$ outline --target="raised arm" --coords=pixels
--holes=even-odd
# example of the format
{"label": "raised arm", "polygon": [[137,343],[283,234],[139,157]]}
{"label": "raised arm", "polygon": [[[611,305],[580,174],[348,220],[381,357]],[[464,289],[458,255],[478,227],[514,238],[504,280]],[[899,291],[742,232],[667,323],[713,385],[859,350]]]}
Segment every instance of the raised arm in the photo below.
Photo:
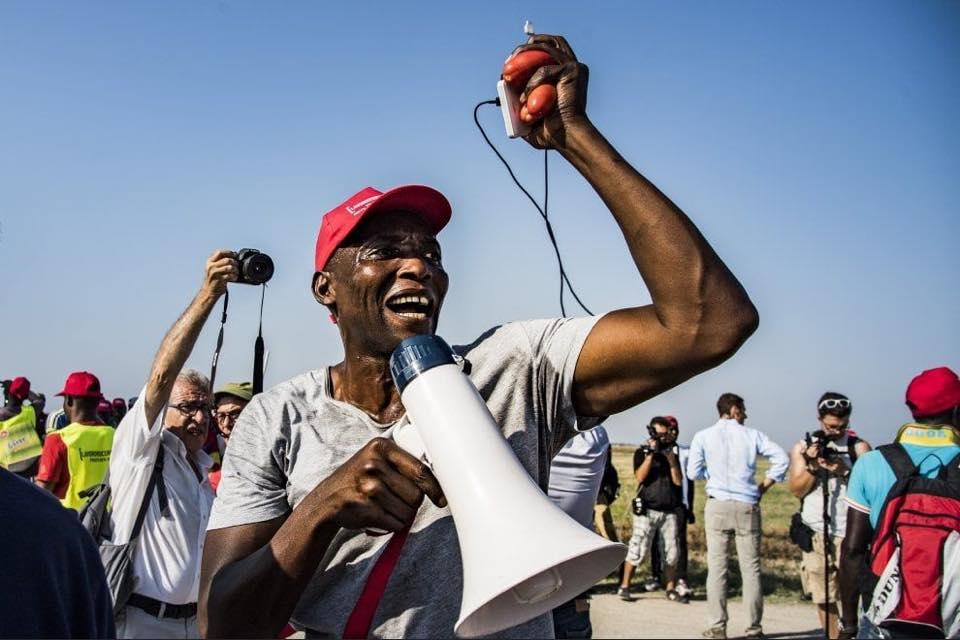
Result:
{"label": "raised arm", "polygon": [[[803,499],[814,487],[816,483],[816,477],[808,471],[809,465],[808,458],[804,455],[807,449],[805,442],[801,441],[792,448],[790,454],[790,461],[788,473],[788,488],[791,493],[799,499]],[[815,444],[812,446],[813,451],[811,455],[815,458],[818,453],[819,445]]]}
{"label": "raised arm", "polygon": [[228,282],[237,281],[238,269],[235,252],[219,249],[208,258],[203,284],[193,300],[167,332],[154,359],[145,390],[144,405],[148,425],[153,425],[168,401],[177,377],[186,362],[213,307],[226,290]]}
{"label": "raised arm", "polygon": [[729,358],[758,326],[758,315],[743,288],[685,214],[676,205],[630,165],[597,130],[585,114],[588,68],[578,62],[568,43],[560,36],[537,35],[524,47],[545,49],[559,64],[540,68],[527,85],[528,91],[542,83],[557,85],[557,106],[526,138],[534,147],[555,149],[583,175],[606,205],[620,227],[639,274],[652,296],[652,305],[618,310],[604,316],[595,326],[582,349],[577,366],[573,390],[575,405],[582,415],[601,416],[623,411]]}

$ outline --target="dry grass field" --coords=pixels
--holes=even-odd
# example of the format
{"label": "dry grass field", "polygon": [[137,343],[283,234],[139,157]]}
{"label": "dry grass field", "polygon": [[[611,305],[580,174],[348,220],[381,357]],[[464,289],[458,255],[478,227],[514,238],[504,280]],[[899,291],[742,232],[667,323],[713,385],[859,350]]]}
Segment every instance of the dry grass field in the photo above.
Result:
{"label": "dry grass field", "polygon": [[[799,569],[801,551],[787,537],[791,515],[798,509],[799,501],[786,490],[785,483],[778,483],[768,491],[761,502],[763,531],[762,552],[762,581],[765,597],[782,601],[799,601],[802,592]],[[632,527],[630,504],[637,488],[632,466],[634,445],[613,445],[613,461],[620,477],[621,487],[619,495],[612,508],[615,523],[622,541],[629,540]],[[706,583],[706,559],[705,536],[702,526],[705,500],[704,482],[697,482],[695,504],[696,523],[688,527],[690,584],[702,594]],[[741,587],[739,569],[733,552],[729,574],[729,588],[732,596],[739,596]],[[650,576],[646,561],[636,574],[642,578]],[[766,466],[762,461],[758,471],[758,480],[762,478]]]}

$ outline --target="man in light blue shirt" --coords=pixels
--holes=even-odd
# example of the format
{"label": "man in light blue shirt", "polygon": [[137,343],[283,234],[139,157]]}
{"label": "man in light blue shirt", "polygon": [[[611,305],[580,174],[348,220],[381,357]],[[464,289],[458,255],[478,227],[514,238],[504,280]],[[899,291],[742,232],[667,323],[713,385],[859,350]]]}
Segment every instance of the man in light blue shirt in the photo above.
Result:
{"label": "man in light blue shirt", "polygon": [[[790,461],[785,451],[761,432],[744,426],[747,415],[743,398],[731,393],[724,393],[716,403],[721,418],[716,424],[695,434],[691,443],[687,465],[687,477],[694,480],[706,479],[707,501],[704,520],[708,555],[707,594],[710,626],[702,635],[707,638],[726,638],[727,609],[726,605],[728,549],[729,538],[734,536],[743,585],[743,598],[749,614],[750,624],[746,630],[747,638],[763,637],[761,622],[763,606],[760,578],[760,555],[761,523],[759,499],[775,483],[783,480]],[[769,458],[770,467],[764,480],[758,484],[755,480],[757,456]]]}

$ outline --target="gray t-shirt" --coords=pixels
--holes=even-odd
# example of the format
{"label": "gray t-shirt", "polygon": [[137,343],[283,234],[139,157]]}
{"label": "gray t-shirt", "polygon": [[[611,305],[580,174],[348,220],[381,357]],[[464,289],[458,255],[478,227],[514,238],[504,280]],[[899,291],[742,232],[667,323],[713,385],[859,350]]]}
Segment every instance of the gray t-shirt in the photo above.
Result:
{"label": "gray t-shirt", "polygon": [[[244,411],[232,433],[208,530],[266,521],[291,512],[308,493],[374,437],[390,435],[393,425],[378,424],[360,409],[332,398],[328,369],[319,369],[300,375],[254,398]],[[471,345],[453,347],[468,363],[464,366],[523,466],[546,492],[551,459],[576,430],[594,427],[600,420],[576,416],[570,393],[579,352],[597,318],[528,321],[508,324],[487,331]],[[451,637],[458,617],[462,590],[462,570],[458,540],[449,508],[439,509],[426,499],[417,515],[370,628],[375,637]],[[360,530],[341,530],[335,537],[291,617],[295,624],[305,628],[308,636],[340,636],[372,568],[389,537],[373,537]],[[501,633],[503,637],[553,637],[552,619],[547,614]],[[510,541],[491,541],[491,552]]]}

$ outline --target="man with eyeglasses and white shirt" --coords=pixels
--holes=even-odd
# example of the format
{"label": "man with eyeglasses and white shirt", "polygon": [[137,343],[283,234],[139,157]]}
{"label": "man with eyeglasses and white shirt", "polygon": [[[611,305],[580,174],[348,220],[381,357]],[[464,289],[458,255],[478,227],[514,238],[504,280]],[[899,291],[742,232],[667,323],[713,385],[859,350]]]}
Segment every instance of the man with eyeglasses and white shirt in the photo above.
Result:
{"label": "man with eyeglasses and white shirt", "polygon": [[[726,638],[727,610],[727,571],[729,538],[734,536],[743,586],[743,600],[748,612],[749,625],[746,630],[746,638],[763,638],[762,621],[763,603],[760,575],[761,516],[759,502],[766,491],[775,483],[783,480],[789,461],[785,451],[760,431],[744,426],[747,416],[743,398],[731,393],[724,393],[716,404],[721,419],[714,425],[696,433],[691,442],[687,467],[687,478],[694,480],[706,480],[707,503],[704,514],[708,560],[707,595],[710,625],[702,637],[719,639]],[[755,479],[757,456],[767,457],[770,463],[765,479],[758,484]]]}
{"label": "man with eyeglasses and white shirt", "polygon": [[[197,371],[182,369],[211,310],[226,290],[227,283],[237,279],[238,267],[234,252],[217,251],[207,261],[204,281],[196,296],[166,335],[156,355],[145,388],[116,430],[109,480],[113,489],[112,544],[121,544],[131,541],[139,511],[146,498],[148,504],[132,555],[133,592],[116,617],[117,638],[199,638],[196,616],[200,562],[207,524],[214,497],[207,475],[212,461],[202,449],[210,425],[212,409],[210,381]],[[149,494],[151,478],[157,468],[162,469]]]}

